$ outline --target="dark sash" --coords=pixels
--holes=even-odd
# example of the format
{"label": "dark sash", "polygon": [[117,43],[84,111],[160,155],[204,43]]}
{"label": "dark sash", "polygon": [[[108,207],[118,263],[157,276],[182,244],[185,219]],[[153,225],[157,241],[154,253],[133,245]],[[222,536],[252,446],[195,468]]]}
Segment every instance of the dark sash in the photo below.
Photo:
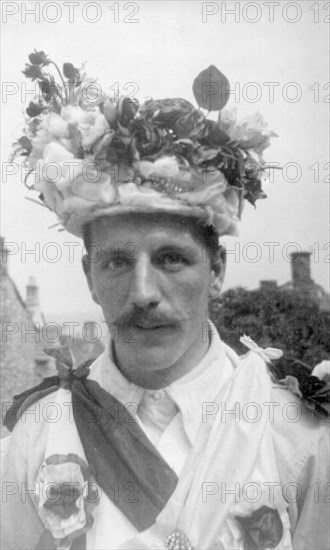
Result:
{"label": "dark sash", "polygon": [[101,488],[139,531],[143,531],[152,525],[172,494],[177,484],[177,476],[158,452],[134,418],[123,405],[96,382],[88,378],[90,360],[75,371],[70,370],[70,376],[66,375],[65,384],[61,375],[47,378],[39,385],[14,397],[13,403],[5,416],[4,423],[10,431],[26,408],[45,396],[55,391],[60,387],[70,387],[72,393],[73,415],[89,466],[94,470],[94,477]]}

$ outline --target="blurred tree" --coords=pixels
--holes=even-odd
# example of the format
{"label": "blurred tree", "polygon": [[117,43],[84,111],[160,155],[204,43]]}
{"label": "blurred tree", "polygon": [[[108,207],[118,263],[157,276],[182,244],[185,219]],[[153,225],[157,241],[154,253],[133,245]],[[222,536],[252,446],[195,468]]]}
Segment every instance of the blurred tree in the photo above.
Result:
{"label": "blurred tree", "polygon": [[246,353],[247,349],[239,341],[240,336],[247,334],[262,347],[278,347],[289,357],[294,357],[312,366],[325,359],[330,359],[330,342],[329,338],[330,318],[330,312],[321,310],[318,304],[308,296],[295,290],[284,290],[277,288],[267,290],[261,289],[250,291],[240,287],[229,290],[222,294],[218,300],[210,302],[210,318],[216,326],[222,339],[240,354]]}

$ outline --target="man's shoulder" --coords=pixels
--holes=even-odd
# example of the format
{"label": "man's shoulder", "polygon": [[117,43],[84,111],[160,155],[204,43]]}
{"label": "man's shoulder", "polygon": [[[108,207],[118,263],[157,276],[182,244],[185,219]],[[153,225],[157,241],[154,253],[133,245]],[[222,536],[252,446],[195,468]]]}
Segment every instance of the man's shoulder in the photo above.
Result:
{"label": "man's shoulder", "polygon": [[274,416],[273,420],[274,428],[279,430],[283,433],[289,432],[296,433],[297,429],[302,430],[308,435],[312,433],[322,433],[329,425],[329,418],[319,413],[312,408],[307,401],[297,395],[286,388],[274,383],[272,390],[272,406],[274,410]]}
{"label": "man's shoulder", "polygon": [[[326,434],[330,422],[330,418],[325,413],[319,412],[313,401],[298,395],[277,380],[270,371],[264,359],[256,353],[250,352],[242,356],[237,356],[227,345],[225,350],[231,352],[232,363],[235,363],[236,368],[241,368],[248,376],[248,372],[252,365],[257,367],[257,373],[259,368],[269,373],[269,383],[271,384],[270,401],[264,400],[260,394],[260,397],[273,429],[274,433],[278,435],[280,439],[286,440],[289,446],[296,450],[311,442],[316,442]],[[262,383],[260,381],[260,391],[263,391]],[[250,389],[247,386],[247,397]]]}
{"label": "man's shoulder", "polygon": [[33,442],[47,434],[49,427],[54,418],[54,413],[61,416],[62,412],[58,410],[58,405],[56,399],[57,390],[56,390],[40,398],[31,404],[22,406],[18,414],[10,437],[24,441],[29,445],[33,446]]}

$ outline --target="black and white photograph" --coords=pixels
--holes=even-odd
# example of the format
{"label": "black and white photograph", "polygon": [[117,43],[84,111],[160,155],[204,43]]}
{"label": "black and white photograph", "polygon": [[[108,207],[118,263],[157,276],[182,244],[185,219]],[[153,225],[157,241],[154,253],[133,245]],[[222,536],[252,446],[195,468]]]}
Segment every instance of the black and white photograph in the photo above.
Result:
{"label": "black and white photograph", "polygon": [[329,418],[330,414],[330,270],[329,205],[330,1],[70,0],[0,1],[1,10],[1,440],[1,550],[327,550],[330,546]]}

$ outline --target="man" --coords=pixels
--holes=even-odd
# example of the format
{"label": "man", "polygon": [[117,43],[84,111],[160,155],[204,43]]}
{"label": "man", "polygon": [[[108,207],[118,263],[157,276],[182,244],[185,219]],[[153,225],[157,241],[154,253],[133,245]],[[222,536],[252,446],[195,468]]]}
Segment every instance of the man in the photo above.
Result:
{"label": "man", "polygon": [[[203,115],[181,99],[149,103],[139,110],[131,104],[104,102],[102,115],[93,111],[92,129],[86,130],[91,118],[78,121],[83,115],[64,106],[56,116],[48,114],[32,143],[33,162],[74,161],[72,148],[65,152],[62,139],[72,139],[72,124],[80,134],[83,149],[104,165],[97,181],[82,175],[86,165],[82,160],[73,179],[66,174],[55,184],[46,179],[37,185],[43,201],[55,211],[69,231],[84,238],[87,251],[83,264],[93,298],[102,308],[110,334],[106,352],[90,365],[75,366],[67,349],[52,352],[58,359],[59,375],[20,396],[7,416],[7,424],[14,428],[5,459],[3,488],[4,548],[83,548],[97,549],[124,548],[319,549],[328,547],[325,489],[326,425],[303,405],[299,398],[270,377],[271,360],[281,355],[277,350],[260,348],[246,337],[245,341],[252,351],[241,359],[222,341],[208,318],[208,300],[219,295],[225,272],[225,259],[218,237],[234,231],[243,196],[249,196],[260,182],[249,165],[242,176],[237,163],[227,165],[228,146],[234,159],[240,155],[215,123],[206,125]],[[120,156],[118,140],[127,145],[127,139],[133,149],[134,163],[128,176],[122,165],[132,151]],[[110,174],[115,162],[119,168],[117,181]],[[196,170],[197,155],[203,155],[202,170]],[[105,125],[101,136],[94,130]],[[220,80],[223,75],[210,72]]]}

